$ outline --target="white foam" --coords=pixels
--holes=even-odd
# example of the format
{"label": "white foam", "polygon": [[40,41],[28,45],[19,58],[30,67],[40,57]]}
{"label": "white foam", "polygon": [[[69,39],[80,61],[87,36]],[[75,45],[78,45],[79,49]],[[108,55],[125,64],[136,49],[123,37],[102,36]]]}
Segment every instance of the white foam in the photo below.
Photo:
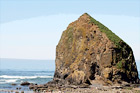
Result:
{"label": "white foam", "polygon": [[0,76],[0,78],[8,78],[11,79],[9,78],[16,79],[28,79],[41,78],[53,78],[53,76],[13,76],[4,75]]}
{"label": "white foam", "polygon": [[17,79],[13,79],[11,80],[5,80],[5,82],[10,83],[12,83],[17,81]]}
{"label": "white foam", "polygon": [[19,79],[12,79],[8,80],[2,80],[1,79],[0,84],[10,83],[13,83],[17,81]]}

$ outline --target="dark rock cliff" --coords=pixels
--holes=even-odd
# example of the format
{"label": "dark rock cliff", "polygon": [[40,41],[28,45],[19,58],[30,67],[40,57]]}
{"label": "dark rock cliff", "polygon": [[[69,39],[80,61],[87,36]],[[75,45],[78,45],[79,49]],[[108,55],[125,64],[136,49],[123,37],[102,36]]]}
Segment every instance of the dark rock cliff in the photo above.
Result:
{"label": "dark rock cliff", "polygon": [[132,83],[139,83],[138,73],[134,57],[133,52],[130,46],[127,44],[106,27],[102,24],[94,19],[86,13],[85,13],[77,20],[71,23],[63,33],[59,42],[56,49],[56,61],[55,59],[56,67],[54,76],[54,80],[60,80],[61,83],[68,84],[73,84],[78,85],[83,84],[87,84],[89,85],[94,83],[94,81],[101,81],[101,83],[106,84],[112,84],[125,82]]}

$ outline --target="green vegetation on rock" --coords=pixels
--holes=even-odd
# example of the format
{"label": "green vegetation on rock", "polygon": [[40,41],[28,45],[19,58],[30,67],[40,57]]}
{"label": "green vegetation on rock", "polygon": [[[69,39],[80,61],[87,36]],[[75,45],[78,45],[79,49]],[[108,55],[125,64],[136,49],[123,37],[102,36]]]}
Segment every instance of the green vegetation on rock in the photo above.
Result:
{"label": "green vegetation on rock", "polygon": [[[99,27],[100,31],[105,33],[110,40],[119,48],[121,48],[120,44],[118,43],[123,40],[121,39],[116,35],[114,34],[116,33],[114,33],[101,23],[98,21],[97,21],[89,15],[90,17],[90,23],[93,23]],[[86,14],[88,15],[87,12]]]}
{"label": "green vegetation on rock", "polygon": [[69,29],[65,31],[65,32],[67,36],[67,38],[66,47],[69,48],[72,43],[73,39],[73,28],[71,27],[72,28],[67,28]]}
{"label": "green vegetation on rock", "polygon": [[73,41],[73,28],[72,27],[67,30],[68,40],[69,42]]}
{"label": "green vegetation on rock", "polygon": [[118,69],[121,69],[122,67],[122,61],[121,61],[116,64],[116,65]]}

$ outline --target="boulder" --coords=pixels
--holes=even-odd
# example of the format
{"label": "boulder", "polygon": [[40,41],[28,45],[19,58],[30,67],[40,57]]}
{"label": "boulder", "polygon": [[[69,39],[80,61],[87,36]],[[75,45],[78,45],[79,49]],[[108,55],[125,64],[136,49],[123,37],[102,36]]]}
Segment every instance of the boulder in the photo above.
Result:
{"label": "boulder", "polygon": [[29,86],[30,84],[30,83],[26,81],[27,82],[23,82],[19,85],[24,86]]}
{"label": "boulder", "polygon": [[56,67],[54,77],[55,82],[58,78],[59,81],[63,81],[62,84],[73,84],[75,85],[86,84],[90,85],[94,83],[91,82],[97,80],[101,80],[105,83],[112,84],[124,82],[133,83],[139,83],[138,73],[133,52],[130,46],[105,26],[103,24],[96,20],[86,13],[85,13],[77,20],[69,24],[67,28],[63,33],[59,42],[56,48],[56,58],[55,63]]}

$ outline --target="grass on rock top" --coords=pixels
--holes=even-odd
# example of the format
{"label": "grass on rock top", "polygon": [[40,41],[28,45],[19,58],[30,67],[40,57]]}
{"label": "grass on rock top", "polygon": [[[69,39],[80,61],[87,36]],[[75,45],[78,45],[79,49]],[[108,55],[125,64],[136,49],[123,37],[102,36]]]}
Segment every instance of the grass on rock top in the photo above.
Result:
{"label": "grass on rock top", "polygon": [[124,40],[121,39],[114,33],[101,23],[98,21],[97,21],[89,15],[86,13],[90,18],[90,23],[93,23],[99,27],[100,31],[105,33],[110,40],[119,48],[121,48],[120,44],[119,43],[119,42]]}

